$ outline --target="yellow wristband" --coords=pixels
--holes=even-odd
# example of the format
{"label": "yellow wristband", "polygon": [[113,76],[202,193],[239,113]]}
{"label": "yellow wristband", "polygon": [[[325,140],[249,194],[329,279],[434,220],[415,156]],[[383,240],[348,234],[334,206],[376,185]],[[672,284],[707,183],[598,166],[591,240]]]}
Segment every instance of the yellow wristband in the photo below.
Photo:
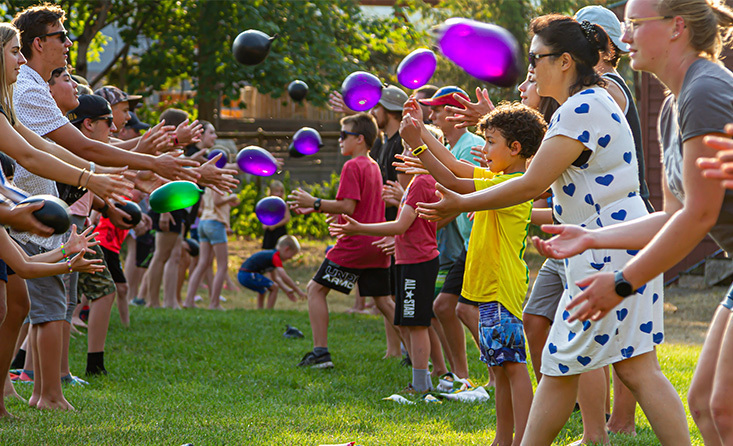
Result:
{"label": "yellow wristband", "polygon": [[425,144],[423,144],[412,150],[412,154],[415,156],[419,156],[421,154],[426,150],[427,150],[427,145]]}

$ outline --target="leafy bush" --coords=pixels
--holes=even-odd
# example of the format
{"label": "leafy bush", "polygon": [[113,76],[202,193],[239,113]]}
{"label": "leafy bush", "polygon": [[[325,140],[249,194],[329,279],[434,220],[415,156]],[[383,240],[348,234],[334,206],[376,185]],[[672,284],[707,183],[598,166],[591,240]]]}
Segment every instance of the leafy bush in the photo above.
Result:
{"label": "leafy bush", "polygon": [[[254,211],[256,203],[267,195],[268,184],[259,177],[250,180],[241,182],[241,189],[237,194],[241,203],[231,211],[231,226],[234,232],[238,235],[251,238],[262,237],[263,233],[262,225],[257,218]],[[290,221],[287,226],[288,233],[300,237],[320,239],[329,238],[328,227],[326,220],[327,214],[313,213],[302,215],[292,213]],[[295,181],[291,181],[289,172],[285,172],[282,181],[285,187],[286,196],[290,191],[299,187],[310,192],[313,196],[325,199],[335,199],[339,183],[339,176],[333,172],[329,181],[313,184]]]}

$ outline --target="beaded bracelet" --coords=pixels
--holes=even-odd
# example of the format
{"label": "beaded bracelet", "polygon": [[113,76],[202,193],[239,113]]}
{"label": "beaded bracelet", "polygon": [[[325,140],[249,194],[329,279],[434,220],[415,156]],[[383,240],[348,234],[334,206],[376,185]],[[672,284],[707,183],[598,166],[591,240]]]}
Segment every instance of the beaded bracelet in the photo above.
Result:
{"label": "beaded bracelet", "polygon": [[73,268],[72,268],[70,259],[67,256],[66,261],[69,271],[69,273],[71,273],[73,272]]}
{"label": "beaded bracelet", "polygon": [[65,246],[62,242],[61,247],[61,251],[64,258],[68,259],[68,256],[65,250]]}

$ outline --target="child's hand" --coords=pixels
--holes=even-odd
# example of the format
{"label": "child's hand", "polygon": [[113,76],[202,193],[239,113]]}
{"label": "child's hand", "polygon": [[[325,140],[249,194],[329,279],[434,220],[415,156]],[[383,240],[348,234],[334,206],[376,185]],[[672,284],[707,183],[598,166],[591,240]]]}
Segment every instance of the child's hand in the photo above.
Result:
{"label": "child's hand", "polygon": [[421,161],[416,157],[410,155],[398,154],[394,157],[403,161],[401,162],[393,162],[393,165],[397,170],[409,175],[429,174],[429,170],[425,169]]}
{"label": "child's hand", "polygon": [[293,290],[289,290],[284,292],[286,293],[286,294],[290,301],[291,300],[293,302],[297,302],[297,300],[295,296],[295,292]]}
{"label": "child's hand", "polygon": [[383,186],[382,197],[383,201],[388,205],[398,207],[401,201],[404,194],[404,190],[399,182],[388,180],[386,184]]}
{"label": "child's hand", "polygon": [[421,129],[422,121],[419,121],[409,114],[405,113],[400,124],[399,133],[403,140],[412,150],[424,143],[421,137]]}
{"label": "child's hand", "polygon": [[480,119],[494,109],[494,106],[490,99],[486,88],[482,89],[478,86],[476,89],[477,102],[473,103],[457,94],[453,94],[453,98],[463,105],[464,109],[451,106],[444,108],[449,115],[446,119],[446,121],[458,123],[455,128],[463,128],[477,125]]}
{"label": "child's hand", "polygon": [[298,288],[296,288],[296,292],[297,292],[301,301],[306,301],[307,299],[307,294]]}
{"label": "child's hand", "polygon": [[546,257],[559,259],[566,258],[579,254],[592,247],[592,231],[576,225],[542,225],[541,229],[545,232],[556,235],[548,240],[543,240],[537,237],[533,237],[532,241],[540,254]]}
{"label": "child's hand", "polygon": [[489,166],[486,157],[486,153],[484,150],[484,146],[476,146],[471,148],[471,154],[474,158],[473,157],[474,161],[478,162],[480,166],[485,168]]}
{"label": "child's hand", "polygon": [[83,253],[78,253],[70,262],[72,270],[75,272],[94,273],[103,271],[105,267],[102,259],[87,259],[83,257]]}
{"label": "child's hand", "polygon": [[328,105],[330,109],[338,113],[343,113],[347,115],[352,115],[357,113],[348,107],[347,107],[340,92],[338,91],[333,91],[329,94],[329,98]]}
{"label": "child's hand", "polygon": [[76,254],[80,252],[94,252],[86,248],[98,245],[99,241],[93,239],[99,234],[96,232],[92,233],[93,227],[91,226],[87,228],[81,233],[76,233],[76,225],[72,225],[71,230],[71,234],[68,241],[64,245],[69,255]]}
{"label": "child's hand", "polygon": [[418,216],[429,221],[438,221],[443,218],[447,218],[468,210],[463,209],[463,202],[465,199],[463,195],[450,190],[439,183],[436,186],[436,195],[441,199],[437,202],[431,203],[421,202],[417,203],[417,208]]}
{"label": "child's hand", "polygon": [[175,133],[179,146],[185,146],[191,143],[199,142],[204,129],[198,120],[189,123],[188,119],[177,126]]}
{"label": "child's hand", "polygon": [[372,243],[372,245],[379,247],[385,254],[390,256],[395,254],[395,238],[392,236],[387,236]]}
{"label": "child's hand", "polygon": [[424,122],[424,117],[423,110],[419,103],[413,94],[403,106],[403,117],[408,115],[417,120],[421,123]]}
{"label": "child's hand", "polygon": [[342,218],[346,221],[342,224],[336,223],[331,223],[329,227],[329,231],[330,235],[339,238],[346,235],[354,235],[359,232],[360,227],[360,223],[359,223],[348,215],[342,214]]}
{"label": "child's hand", "polygon": [[288,203],[292,209],[296,210],[301,209],[305,210],[309,208],[313,208],[313,206],[316,200],[312,195],[305,191],[301,187],[292,191],[288,197]]}

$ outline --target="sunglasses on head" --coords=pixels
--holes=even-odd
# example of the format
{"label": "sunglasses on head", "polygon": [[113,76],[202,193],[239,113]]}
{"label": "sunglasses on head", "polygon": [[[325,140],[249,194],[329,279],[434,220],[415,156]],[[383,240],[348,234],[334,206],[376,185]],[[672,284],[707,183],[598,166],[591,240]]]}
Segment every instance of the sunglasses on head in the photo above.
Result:
{"label": "sunglasses on head", "polygon": [[342,131],[344,130],[340,131],[340,137],[339,137],[341,140],[345,140],[349,135],[352,135],[357,136],[361,134],[359,133],[347,131]]}
{"label": "sunglasses on head", "polygon": [[69,37],[69,32],[66,30],[63,30],[50,33],[49,33],[38,36],[40,38],[44,38],[49,37],[58,36],[61,43],[65,43],[66,41]]}

